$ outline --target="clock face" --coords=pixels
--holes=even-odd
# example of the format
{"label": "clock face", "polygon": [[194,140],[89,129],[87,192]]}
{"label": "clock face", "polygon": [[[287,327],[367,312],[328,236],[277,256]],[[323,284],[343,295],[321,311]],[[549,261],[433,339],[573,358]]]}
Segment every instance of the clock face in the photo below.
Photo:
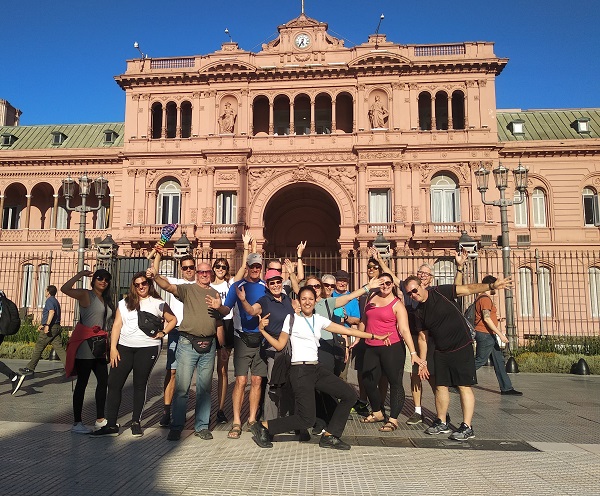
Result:
{"label": "clock face", "polygon": [[309,36],[305,33],[301,33],[296,36],[295,40],[295,44],[297,48],[302,49],[308,48],[308,45],[309,47],[311,41]]}

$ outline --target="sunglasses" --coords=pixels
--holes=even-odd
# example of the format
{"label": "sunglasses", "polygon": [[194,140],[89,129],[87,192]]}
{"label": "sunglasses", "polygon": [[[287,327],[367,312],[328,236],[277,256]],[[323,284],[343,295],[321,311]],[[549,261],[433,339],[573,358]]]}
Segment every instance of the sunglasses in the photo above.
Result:
{"label": "sunglasses", "polygon": [[334,284],[324,283],[323,282],[323,287],[326,288],[333,288],[335,285]]}
{"label": "sunglasses", "polygon": [[202,275],[207,275],[211,274],[212,271],[210,270],[197,270],[196,273]]}
{"label": "sunglasses", "polygon": [[316,284],[314,285],[305,285],[305,287],[312,288],[316,290],[317,289],[321,289],[321,285],[320,284]]}
{"label": "sunglasses", "polygon": [[190,270],[194,270],[195,268],[195,266],[193,265],[189,265],[187,266],[181,266],[181,269],[184,271]]}
{"label": "sunglasses", "polygon": [[412,290],[408,290],[407,292],[409,295],[418,294],[419,290],[418,288],[413,288]]}
{"label": "sunglasses", "polygon": [[367,267],[369,269],[378,269],[379,267],[379,265],[368,264]]}
{"label": "sunglasses", "polygon": [[141,288],[149,285],[149,284],[147,280],[139,283],[134,283],[134,286],[137,288]]}
{"label": "sunglasses", "polygon": [[391,281],[384,281],[382,284],[383,286],[388,287],[392,286],[393,284],[393,282]]}
{"label": "sunglasses", "polygon": [[269,286],[273,286],[282,285],[282,280],[276,280],[274,281],[269,281],[268,284]]}
{"label": "sunglasses", "polygon": [[228,266],[224,265],[214,265],[213,268],[215,270],[217,269],[228,270]]}
{"label": "sunglasses", "polygon": [[418,270],[417,275],[422,275],[431,276],[432,274],[428,272],[419,271]]}
{"label": "sunglasses", "polygon": [[251,269],[261,269],[262,267],[262,265],[260,264],[253,264],[248,267]]}
{"label": "sunglasses", "polygon": [[103,281],[110,282],[111,280],[111,278],[106,276],[97,276],[95,279],[102,282]]}

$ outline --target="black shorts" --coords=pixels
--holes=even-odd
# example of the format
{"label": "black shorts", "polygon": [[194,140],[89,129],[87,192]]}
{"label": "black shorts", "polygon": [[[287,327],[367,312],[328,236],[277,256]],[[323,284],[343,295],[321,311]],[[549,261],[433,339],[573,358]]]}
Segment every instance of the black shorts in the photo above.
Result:
{"label": "black shorts", "polygon": [[234,330],[233,319],[227,319],[223,321],[224,330],[225,338],[225,342],[224,346],[219,345],[218,338],[216,344],[217,349],[221,349],[223,347],[231,350],[234,346]]}
{"label": "black shorts", "polygon": [[474,351],[472,343],[456,351],[442,353],[436,350],[434,354],[435,374],[435,381],[436,385],[445,386],[471,386],[477,384]]}

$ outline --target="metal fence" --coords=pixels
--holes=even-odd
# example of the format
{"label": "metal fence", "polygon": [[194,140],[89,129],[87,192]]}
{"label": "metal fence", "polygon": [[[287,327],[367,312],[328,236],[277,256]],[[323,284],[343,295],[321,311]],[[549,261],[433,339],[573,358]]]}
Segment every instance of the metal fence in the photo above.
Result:
{"label": "metal fence", "polygon": [[[544,252],[540,250],[517,250],[511,252],[511,272],[514,279],[514,308],[515,322],[520,339],[535,336],[600,336],[600,252],[578,251]],[[59,287],[77,272],[77,252],[50,252],[24,253],[0,253],[0,287],[21,309],[23,315],[30,315],[35,323],[39,321],[44,303],[45,288],[50,284]],[[306,275],[332,273],[339,269],[347,270],[351,276],[351,282],[354,288],[367,282],[366,269],[367,255],[360,251],[349,251],[344,257],[337,253],[305,252],[303,259]],[[420,265],[427,263],[435,269],[435,284],[453,283],[455,273],[454,255],[450,252],[445,256],[433,257],[427,254],[415,253],[399,254],[389,259],[390,269],[402,279],[417,272]],[[111,265],[115,298],[119,298],[126,292],[133,274],[146,269],[149,263],[143,255],[134,252],[126,256],[119,256]],[[500,250],[481,250],[477,259],[468,261],[463,283],[479,282],[485,274],[502,275],[502,262]],[[219,256],[230,260],[232,275],[240,267],[242,259],[240,251],[196,250],[196,259],[210,262]],[[71,325],[74,301],[59,292],[58,298],[63,310],[63,325]],[[177,261],[165,257],[160,270],[165,275],[177,275]],[[85,266],[93,271],[96,267],[95,251],[86,252]],[[500,318],[504,317],[504,297],[501,291],[497,304]],[[276,258],[286,258],[264,254],[265,261]],[[84,281],[84,286],[89,288],[89,281]],[[288,257],[295,262],[295,254]],[[473,298],[465,298],[466,305]]]}

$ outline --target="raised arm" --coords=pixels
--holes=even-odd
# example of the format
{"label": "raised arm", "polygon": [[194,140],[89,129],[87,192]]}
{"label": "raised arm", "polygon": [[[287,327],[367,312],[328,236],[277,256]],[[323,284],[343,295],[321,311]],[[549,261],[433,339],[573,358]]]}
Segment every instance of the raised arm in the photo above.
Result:
{"label": "raised arm", "polygon": [[70,279],[61,286],[61,292],[77,300],[82,308],[88,307],[90,304],[90,300],[88,290],[83,288],[73,288],[74,284],[83,277],[88,277],[93,276],[93,272],[89,270],[82,270],[76,274]]}
{"label": "raised arm", "polygon": [[288,271],[292,288],[293,291],[297,294],[299,293],[300,289],[298,282],[299,279],[297,278],[295,273],[293,264],[289,259],[285,259],[284,261],[284,265],[285,265]]}
{"label": "raised arm", "polygon": [[146,272],[146,278],[153,279],[160,288],[178,297],[179,297],[176,285],[172,284],[164,277],[157,273],[154,267],[149,267]]}
{"label": "raised arm", "polygon": [[455,256],[456,272],[454,280],[454,284],[457,286],[462,285],[463,283],[464,266],[467,259],[467,253],[464,248],[461,252],[457,252]]}
{"label": "raised arm", "polygon": [[[298,281],[304,280],[304,270],[303,266],[302,257],[303,252],[306,247],[307,241],[301,241],[297,247],[297,273]],[[298,292],[298,290],[294,289],[295,292]]]}
{"label": "raised arm", "polygon": [[486,284],[482,283],[478,283],[463,285],[455,286],[456,296],[464,296],[472,294],[481,293],[490,290],[496,290],[508,288],[512,287],[512,277],[497,280],[493,283]]}
{"label": "raised arm", "polygon": [[253,239],[248,230],[242,236],[243,244],[244,246],[242,262],[240,267],[236,273],[233,279],[234,282],[242,280],[244,277],[246,268],[248,253],[249,255],[250,245]]}
{"label": "raised arm", "polygon": [[350,301],[356,298],[359,298],[362,294],[366,293],[368,294],[369,290],[379,288],[381,284],[381,280],[378,278],[373,278],[369,283],[351,293],[337,297],[335,301],[335,308],[341,307],[345,305]]}
{"label": "raised arm", "polygon": [[370,247],[368,251],[369,256],[373,257],[377,260],[381,268],[382,272],[387,273],[391,275],[394,283],[396,286],[400,286],[401,282],[399,278],[396,276],[385,262],[376,248]]}

